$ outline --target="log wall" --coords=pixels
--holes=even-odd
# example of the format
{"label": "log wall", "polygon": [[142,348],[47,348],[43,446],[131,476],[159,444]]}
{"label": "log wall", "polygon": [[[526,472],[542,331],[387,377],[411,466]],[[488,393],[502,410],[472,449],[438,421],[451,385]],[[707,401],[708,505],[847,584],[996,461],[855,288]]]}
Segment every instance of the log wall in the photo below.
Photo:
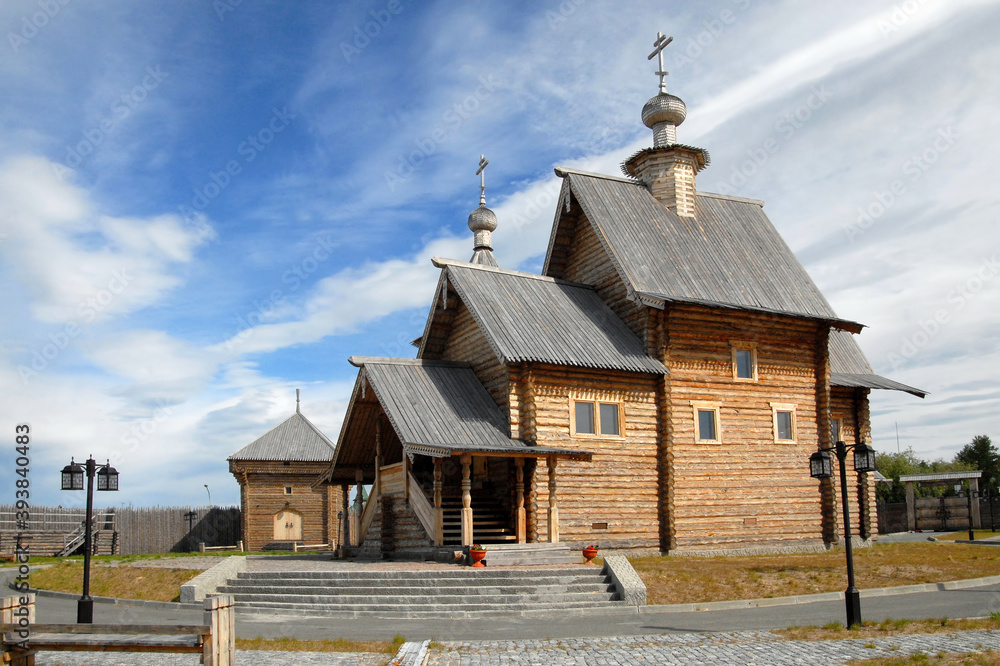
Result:
{"label": "log wall", "polygon": [[[527,404],[522,411],[522,430],[534,433],[538,445],[584,450],[594,453],[592,462],[560,460],[557,466],[557,497],[560,521],[560,541],[577,545],[596,542],[603,546],[620,548],[657,547],[659,542],[657,454],[658,432],[656,393],[656,376],[636,373],[596,371],[533,364],[526,374],[525,397]],[[622,401],[624,408],[623,437],[584,435],[572,436],[569,429],[572,396],[611,402]],[[532,511],[531,532],[540,541],[547,541],[549,496],[547,463],[540,457],[532,479],[528,508]]]}
{"label": "log wall", "polygon": [[460,303],[457,308],[447,340],[440,358],[444,360],[471,362],[473,370],[502,410],[508,411],[508,371],[506,366],[500,362],[466,306]]}
{"label": "log wall", "polygon": [[[274,540],[273,516],[285,508],[293,510],[302,515],[303,543],[339,543],[337,513],[341,506],[342,489],[338,486],[325,483],[313,489],[312,484],[329,463],[325,462],[305,463],[244,463],[233,461],[229,467],[241,485],[244,544],[248,550],[259,550]],[[285,494],[285,487],[292,487],[292,494]]]}
{"label": "log wall", "polygon": [[[821,539],[820,485],[809,476],[808,458],[818,447],[817,408],[817,324],[808,321],[718,310],[689,305],[675,305],[666,319],[666,335],[670,361],[669,424],[674,493],[672,515],[677,549],[696,549]],[[758,381],[741,383],[733,378],[731,341],[757,343]],[[719,403],[720,443],[697,442],[693,401]],[[775,443],[772,403],[795,404],[796,441]]]}
{"label": "log wall", "polygon": [[646,327],[647,309],[628,298],[628,292],[608,254],[589,221],[582,215],[578,204],[574,201],[568,216],[574,221],[574,232],[569,241],[571,245],[563,273],[558,276],[564,279],[591,285],[608,305],[629,327],[638,337],[642,338]]}

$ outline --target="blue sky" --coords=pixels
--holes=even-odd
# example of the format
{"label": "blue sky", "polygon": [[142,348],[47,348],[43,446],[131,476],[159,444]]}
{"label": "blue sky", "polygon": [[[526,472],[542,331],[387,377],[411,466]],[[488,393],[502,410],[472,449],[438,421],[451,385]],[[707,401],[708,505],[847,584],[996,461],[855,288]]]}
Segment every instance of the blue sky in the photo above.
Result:
{"label": "blue sky", "polygon": [[[0,5],[0,124],[0,300],[0,427],[13,451],[14,424],[29,422],[35,434],[31,471],[35,503],[69,505],[81,499],[55,489],[57,472],[72,456],[114,458],[123,489],[114,500],[138,505],[203,503],[207,483],[215,503],[238,503],[238,488],[224,458],[290,414],[300,386],[304,413],[335,439],[356,372],[345,360],[351,355],[413,355],[437,275],[430,256],[469,257],[472,245],[466,216],[478,203],[477,161],[486,153],[488,200],[500,220],[493,242],[501,266],[538,271],[544,254],[559,184],[551,168],[561,165],[618,175],[620,161],[652,141],[638,114],[658,84],[647,56],[658,29],[675,37],[666,52],[669,90],[688,103],[678,140],[710,150],[713,164],[698,176],[698,189],[757,198],[841,317],[866,323],[860,342],[878,372],[932,392],[926,400],[883,391],[872,394],[874,444],[883,449],[912,446],[921,457],[948,457],[978,433],[998,437],[1000,280],[996,154],[1000,154],[1000,7],[995,1],[819,2],[737,0],[628,4],[591,0],[533,3],[179,1],[168,3],[9,0]],[[8,465],[0,475],[13,499],[13,477]]]}

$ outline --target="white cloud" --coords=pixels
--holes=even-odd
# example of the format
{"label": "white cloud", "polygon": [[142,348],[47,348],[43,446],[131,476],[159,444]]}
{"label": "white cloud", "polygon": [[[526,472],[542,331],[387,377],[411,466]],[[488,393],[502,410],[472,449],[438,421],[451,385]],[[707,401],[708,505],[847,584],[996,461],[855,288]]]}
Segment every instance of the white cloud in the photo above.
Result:
{"label": "white cloud", "polygon": [[102,214],[84,190],[57,177],[53,163],[38,157],[10,158],[0,166],[0,230],[7,235],[0,247],[0,253],[32,297],[32,313],[41,321],[91,323],[96,320],[137,310],[155,302],[180,282],[171,272],[174,264],[190,261],[194,249],[214,235],[211,229],[203,220],[188,224],[178,216],[164,215],[149,219],[117,218]]}

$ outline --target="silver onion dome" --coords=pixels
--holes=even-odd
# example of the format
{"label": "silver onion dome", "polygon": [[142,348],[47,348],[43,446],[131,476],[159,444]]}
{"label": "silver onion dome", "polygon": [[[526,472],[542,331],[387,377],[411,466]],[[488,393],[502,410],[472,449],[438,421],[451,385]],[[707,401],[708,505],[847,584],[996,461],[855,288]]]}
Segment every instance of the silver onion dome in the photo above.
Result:
{"label": "silver onion dome", "polygon": [[468,225],[471,231],[475,232],[484,231],[493,232],[497,227],[497,218],[494,212],[482,204],[470,214],[468,220]]}
{"label": "silver onion dome", "polygon": [[686,105],[679,97],[666,93],[659,93],[647,101],[642,110],[642,121],[648,128],[653,129],[657,124],[668,123],[678,127],[686,118]]}

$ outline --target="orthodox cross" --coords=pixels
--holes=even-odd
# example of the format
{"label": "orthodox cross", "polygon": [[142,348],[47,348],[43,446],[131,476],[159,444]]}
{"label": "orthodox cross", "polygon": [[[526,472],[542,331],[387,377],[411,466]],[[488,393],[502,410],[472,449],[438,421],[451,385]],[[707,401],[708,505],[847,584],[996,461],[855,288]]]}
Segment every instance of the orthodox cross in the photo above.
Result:
{"label": "orthodox cross", "polygon": [[481,186],[480,184],[481,193],[480,204],[485,206],[486,201],[485,198],[485,177],[484,173],[486,166],[490,163],[486,159],[484,155],[481,155],[481,159],[479,163],[479,167],[475,175],[480,175],[481,179]]}
{"label": "orthodox cross", "polygon": [[672,42],[673,37],[666,37],[662,32],[658,32],[656,41],[654,43],[654,51],[648,56],[647,60],[651,60],[654,56],[658,56],[659,71],[655,72],[660,78],[659,93],[666,93],[665,77],[669,74],[664,68],[663,53],[663,49]]}

